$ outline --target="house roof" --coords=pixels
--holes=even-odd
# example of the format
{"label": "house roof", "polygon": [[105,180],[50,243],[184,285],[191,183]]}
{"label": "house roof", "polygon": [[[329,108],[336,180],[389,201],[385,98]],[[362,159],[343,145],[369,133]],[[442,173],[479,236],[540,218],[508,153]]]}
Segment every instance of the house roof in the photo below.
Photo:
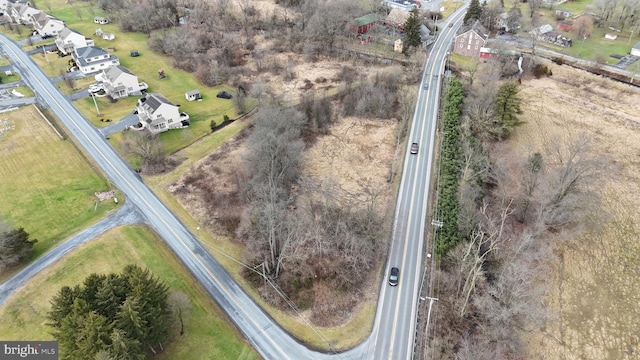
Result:
{"label": "house roof", "polygon": [[112,82],[116,81],[118,77],[119,77],[123,74],[128,74],[134,76],[136,76],[124,67],[120,65],[115,65],[117,66],[112,66],[105,70],[104,71],[106,80],[108,80],[108,82]]}
{"label": "house roof", "polygon": [[533,35],[540,35],[548,33],[552,31],[553,31],[553,27],[549,24],[544,24],[546,25],[543,25],[530,31],[529,33]]}
{"label": "house roof", "polygon": [[59,31],[58,34],[59,38],[64,39],[66,39],[69,35],[73,34],[77,34],[81,36],[84,36],[78,32],[67,27],[65,27]]}
{"label": "house roof", "polygon": [[410,16],[410,12],[403,9],[397,8],[393,8],[389,14],[386,19],[386,22],[399,25],[401,24],[404,25],[409,17]]}
{"label": "house roof", "polygon": [[41,28],[45,26],[49,18],[49,16],[45,13],[41,11],[37,13],[32,15],[33,21],[36,24]]}
{"label": "house roof", "polygon": [[371,13],[355,19],[355,21],[358,26],[362,26],[367,25],[373,23],[377,21],[377,17],[375,13]]}
{"label": "house roof", "polygon": [[633,47],[633,49],[640,49],[640,42],[636,43]]}
{"label": "house roof", "polygon": [[95,19],[93,20],[102,21],[107,20],[107,18],[98,16],[97,16],[93,18]]}
{"label": "house roof", "polygon": [[572,11],[565,9],[559,8],[554,12],[559,13],[572,13]]}
{"label": "house roof", "polygon": [[176,106],[172,102],[162,95],[158,93],[147,93],[144,97],[139,100],[142,107],[146,109],[149,113],[153,113],[163,104],[167,104],[172,106]]}
{"label": "house roof", "polygon": [[198,89],[194,89],[194,90],[187,91],[185,94],[188,96],[192,96],[200,94],[200,91]]}
{"label": "house roof", "polygon": [[76,49],[76,51],[78,58],[86,59],[108,54],[107,51],[100,47],[94,46],[88,46],[84,47],[81,47]]}
{"label": "house roof", "polygon": [[423,23],[420,27],[419,31],[422,37],[426,37],[429,36],[430,32],[430,31]]}
{"label": "house roof", "polygon": [[484,26],[483,27],[477,19],[474,23],[466,26],[461,30],[460,35],[466,33],[470,31],[473,31],[483,38],[487,40],[489,33]]}

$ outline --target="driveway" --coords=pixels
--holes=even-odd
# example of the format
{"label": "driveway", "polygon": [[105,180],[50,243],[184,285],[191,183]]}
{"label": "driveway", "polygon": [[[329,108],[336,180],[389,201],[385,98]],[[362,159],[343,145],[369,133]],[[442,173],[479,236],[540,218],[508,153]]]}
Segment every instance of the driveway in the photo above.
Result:
{"label": "driveway", "polygon": [[98,130],[106,137],[112,134],[122,131],[131,126],[138,124],[139,120],[137,115],[131,113],[126,116],[117,122],[113,124]]}

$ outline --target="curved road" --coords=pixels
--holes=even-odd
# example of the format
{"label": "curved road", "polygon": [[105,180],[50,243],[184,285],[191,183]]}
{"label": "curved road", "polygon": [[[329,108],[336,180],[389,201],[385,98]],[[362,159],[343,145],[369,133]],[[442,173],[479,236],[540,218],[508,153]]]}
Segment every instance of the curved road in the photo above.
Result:
{"label": "curved road", "polygon": [[[409,140],[421,143],[419,155],[408,155],[401,182],[388,267],[397,266],[402,269],[398,287],[387,287],[386,280],[382,285],[373,331],[365,341],[356,347],[343,353],[327,354],[311,350],[300,344],[274,322],[233,280],[189,231],[143,182],[141,178],[126,164],[103,137],[53,85],[47,77],[16,43],[0,34],[2,50],[12,59],[17,70],[37,95],[60,119],[75,139],[104,171],[112,182],[126,197],[128,203],[136,206],[141,217],[161,236],[176,255],[234,322],[248,340],[264,358],[280,360],[291,359],[410,359],[413,355],[417,306],[422,259],[428,192],[433,156],[441,78],[449,47],[454,36],[455,28],[444,27],[425,66],[424,82],[429,83],[429,89],[420,91]],[[463,8],[448,21],[459,22]],[[0,288],[5,299],[11,289]]]}

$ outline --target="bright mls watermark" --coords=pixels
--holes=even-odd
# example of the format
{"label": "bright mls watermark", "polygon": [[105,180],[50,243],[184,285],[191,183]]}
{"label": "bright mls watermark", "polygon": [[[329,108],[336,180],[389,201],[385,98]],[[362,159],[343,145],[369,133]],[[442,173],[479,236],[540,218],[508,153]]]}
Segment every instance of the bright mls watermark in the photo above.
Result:
{"label": "bright mls watermark", "polygon": [[44,360],[58,360],[58,341],[0,341],[0,359],[5,360],[17,360],[21,359]]}

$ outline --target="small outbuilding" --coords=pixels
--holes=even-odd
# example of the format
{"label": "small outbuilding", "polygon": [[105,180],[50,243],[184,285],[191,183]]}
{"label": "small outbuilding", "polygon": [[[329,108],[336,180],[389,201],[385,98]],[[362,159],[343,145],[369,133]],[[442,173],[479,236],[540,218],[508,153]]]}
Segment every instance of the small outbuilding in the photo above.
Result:
{"label": "small outbuilding", "polygon": [[185,96],[186,100],[190,101],[201,100],[202,98],[200,93],[198,89],[193,89],[195,90],[192,90],[185,92]]}
{"label": "small outbuilding", "polygon": [[94,16],[94,23],[97,24],[102,24],[100,25],[108,24],[110,22],[107,18],[103,17],[96,16],[95,18]]}
{"label": "small outbuilding", "polygon": [[633,46],[633,47],[630,52],[630,54],[636,56],[640,56],[640,41]]}
{"label": "small outbuilding", "polygon": [[619,35],[615,34],[614,34],[609,33],[605,34],[605,39],[612,40],[616,40],[618,36]]}
{"label": "small outbuilding", "polygon": [[562,21],[558,21],[556,24],[556,28],[560,30],[566,31],[570,31],[572,27],[572,23],[570,22]]}
{"label": "small outbuilding", "polygon": [[102,39],[104,40],[111,41],[115,39],[115,35],[113,33],[109,33],[103,32],[102,35]]}
{"label": "small outbuilding", "polygon": [[400,53],[404,52],[403,51],[403,43],[402,39],[398,39],[394,41],[394,51]]}

